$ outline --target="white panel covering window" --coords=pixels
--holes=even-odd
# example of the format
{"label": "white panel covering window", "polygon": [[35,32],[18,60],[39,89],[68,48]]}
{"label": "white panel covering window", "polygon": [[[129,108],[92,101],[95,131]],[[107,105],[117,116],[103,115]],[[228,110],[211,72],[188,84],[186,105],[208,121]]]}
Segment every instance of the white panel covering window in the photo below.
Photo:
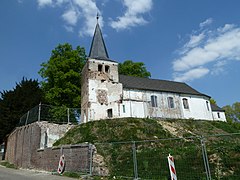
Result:
{"label": "white panel covering window", "polygon": [[156,95],[152,95],[151,98],[151,103],[152,107],[157,107],[157,96]]}

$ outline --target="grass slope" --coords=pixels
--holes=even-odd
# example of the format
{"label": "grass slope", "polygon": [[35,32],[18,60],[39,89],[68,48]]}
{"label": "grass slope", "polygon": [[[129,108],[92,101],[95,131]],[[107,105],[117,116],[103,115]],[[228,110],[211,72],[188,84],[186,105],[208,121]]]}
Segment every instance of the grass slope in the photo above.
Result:
{"label": "grass slope", "polygon": [[[132,141],[135,141],[138,170],[138,176],[142,179],[167,179],[169,175],[166,158],[170,152],[174,157],[177,170],[178,179],[205,179],[206,176],[203,162],[201,140],[205,141],[210,166],[212,179],[238,179],[240,176],[240,135],[222,136],[223,134],[236,133],[240,133],[240,124],[231,124],[224,122],[201,121],[191,120],[161,120],[127,118],[122,119],[104,120],[91,122],[77,126],[66,133],[64,137],[58,140],[54,145],[72,144],[76,144],[84,142],[89,142],[95,144],[98,152],[103,158],[109,171],[110,176],[123,177],[123,176],[134,177],[133,164],[133,145]],[[201,139],[199,136],[204,136],[207,138]],[[216,136],[216,134],[221,134],[221,136]]]}

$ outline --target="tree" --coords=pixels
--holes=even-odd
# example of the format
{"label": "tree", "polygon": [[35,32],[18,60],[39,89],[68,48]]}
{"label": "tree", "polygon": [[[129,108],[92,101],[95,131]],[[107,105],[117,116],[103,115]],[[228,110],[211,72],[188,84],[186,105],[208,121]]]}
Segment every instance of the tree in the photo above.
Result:
{"label": "tree", "polygon": [[[44,80],[41,82],[43,90],[45,93],[45,98],[48,103],[52,105],[59,106],[71,107],[76,108],[80,107],[81,97],[81,72],[86,61],[85,49],[78,46],[76,49],[73,49],[71,45],[67,43],[63,44],[59,44],[52,52],[50,59],[46,62],[41,64],[42,68],[40,69],[39,73]],[[146,69],[144,63],[140,62],[135,62],[128,60],[123,63],[119,63],[119,73],[121,74],[140,77],[149,77],[152,75]]]}
{"label": "tree", "polygon": [[43,93],[41,89],[37,80],[34,80],[30,79],[30,80],[23,78],[21,82],[16,84],[16,87],[12,90],[0,92],[1,96],[0,101],[0,142],[1,143],[4,137],[14,129],[18,124],[21,116],[23,115],[29,110],[40,103],[43,99]]}
{"label": "tree", "polygon": [[67,43],[63,44],[59,44],[52,52],[50,59],[45,63],[41,64],[42,68],[40,69],[39,73],[44,80],[41,82],[43,90],[45,93],[45,98],[48,103],[52,105],[59,106],[63,106],[75,108],[80,107],[81,97],[80,98],[81,92],[81,72],[86,60],[85,49],[78,46],[74,50],[71,45]]}
{"label": "tree", "polygon": [[232,106],[228,105],[223,107],[224,111],[225,109],[226,118],[228,122],[240,122],[240,102],[235,102]]}
{"label": "tree", "polygon": [[130,60],[127,60],[122,63],[119,63],[119,74],[132,76],[139,77],[144,77],[148,78],[151,77],[151,73],[148,71],[147,70],[144,63],[142,62],[134,62]]}
{"label": "tree", "polygon": [[210,100],[211,105],[212,104],[217,105],[216,100],[212,98]]}

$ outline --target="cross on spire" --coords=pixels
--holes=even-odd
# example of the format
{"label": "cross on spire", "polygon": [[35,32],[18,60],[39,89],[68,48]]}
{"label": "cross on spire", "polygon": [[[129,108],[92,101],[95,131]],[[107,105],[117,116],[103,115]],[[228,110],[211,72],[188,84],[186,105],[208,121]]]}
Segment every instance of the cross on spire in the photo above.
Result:
{"label": "cross on spire", "polygon": [[98,20],[100,16],[98,12],[97,13],[97,17],[96,15],[97,22],[98,24]]}

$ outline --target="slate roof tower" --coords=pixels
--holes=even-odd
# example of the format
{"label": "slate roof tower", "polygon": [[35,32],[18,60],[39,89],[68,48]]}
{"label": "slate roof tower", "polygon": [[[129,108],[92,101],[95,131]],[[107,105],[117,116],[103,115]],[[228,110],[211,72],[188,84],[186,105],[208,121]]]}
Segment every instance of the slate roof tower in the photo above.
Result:
{"label": "slate roof tower", "polygon": [[92,41],[92,42],[89,54],[89,58],[96,59],[108,60],[109,58],[106,47],[104,40],[102,36],[101,30],[98,21],[97,23],[94,34]]}
{"label": "slate roof tower", "polygon": [[118,66],[117,62],[109,59],[107,50],[98,21],[99,16],[97,16],[97,21],[92,41],[88,59],[83,69],[82,74],[81,100],[81,121],[84,122],[115,117],[119,117],[119,112],[118,104],[120,97],[122,94],[122,84],[119,83]]}

